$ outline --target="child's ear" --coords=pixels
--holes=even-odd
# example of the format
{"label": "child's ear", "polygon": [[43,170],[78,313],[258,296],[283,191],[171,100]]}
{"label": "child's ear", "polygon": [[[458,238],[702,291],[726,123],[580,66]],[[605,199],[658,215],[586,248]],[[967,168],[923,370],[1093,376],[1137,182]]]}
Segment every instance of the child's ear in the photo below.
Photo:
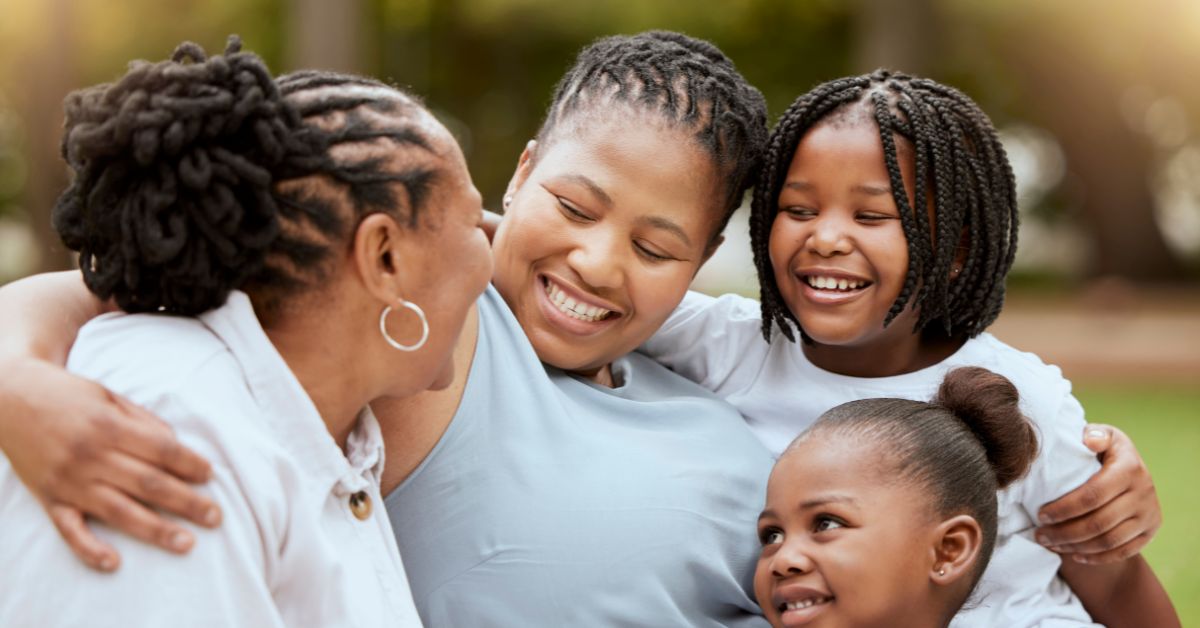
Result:
{"label": "child's ear", "polygon": [[965,578],[969,578],[980,555],[982,540],[982,530],[978,522],[970,515],[958,515],[944,521],[935,528],[931,550],[933,560],[930,575],[932,582],[941,585],[949,585]]}

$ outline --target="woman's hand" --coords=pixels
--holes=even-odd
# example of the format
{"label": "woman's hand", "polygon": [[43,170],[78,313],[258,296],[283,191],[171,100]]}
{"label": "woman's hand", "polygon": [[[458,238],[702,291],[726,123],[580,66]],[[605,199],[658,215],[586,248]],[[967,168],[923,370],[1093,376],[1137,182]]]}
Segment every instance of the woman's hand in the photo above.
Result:
{"label": "woman's hand", "polygon": [[114,571],[120,562],[117,552],[88,529],[85,514],[137,538],[177,553],[186,553],[195,542],[192,533],[152,509],[161,509],[206,527],[216,527],[222,516],[215,502],[199,494],[186,483],[204,483],[211,475],[210,463],[176,441],[170,427],[155,416],[93,382],[74,376],[56,365],[30,358],[12,358],[0,363],[0,445],[18,476],[42,503],[62,536],[80,559],[94,569]]}
{"label": "woman's hand", "polygon": [[1042,508],[1039,514],[1042,525],[1037,531],[1038,542],[1074,561],[1089,564],[1105,564],[1118,562],[1137,554],[1151,539],[1163,522],[1161,509],[1150,473],[1131,440],[1120,430],[1112,426],[1092,424],[1085,429],[1084,443],[1101,458],[1102,468],[1082,486]]}

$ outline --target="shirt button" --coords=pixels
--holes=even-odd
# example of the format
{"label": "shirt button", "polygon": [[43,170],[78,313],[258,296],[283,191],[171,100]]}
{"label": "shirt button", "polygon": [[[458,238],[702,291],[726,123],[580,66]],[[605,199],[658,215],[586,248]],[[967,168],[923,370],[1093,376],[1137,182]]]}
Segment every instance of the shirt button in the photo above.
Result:
{"label": "shirt button", "polygon": [[360,491],[351,495],[349,499],[349,506],[351,511],[358,520],[366,520],[371,516],[372,508],[372,503],[369,495],[364,491]]}

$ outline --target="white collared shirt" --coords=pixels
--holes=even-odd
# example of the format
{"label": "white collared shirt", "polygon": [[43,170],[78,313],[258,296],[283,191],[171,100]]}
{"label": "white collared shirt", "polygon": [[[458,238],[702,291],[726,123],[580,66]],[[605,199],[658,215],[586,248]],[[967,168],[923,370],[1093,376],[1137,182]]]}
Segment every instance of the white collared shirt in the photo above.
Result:
{"label": "white collared shirt", "polygon": [[[196,529],[196,544],[187,556],[176,556],[93,522],[93,529],[120,552],[123,564],[114,575],[89,570],[73,556],[31,494],[19,482],[5,458],[0,457],[0,621],[3,626],[340,626],[421,626],[378,487],[384,458],[380,427],[368,409],[363,411],[343,453],[330,434],[312,402],[263,331],[245,294],[235,291],[224,306],[195,318],[154,315],[111,314],[98,318],[82,328],[67,367],[138,403],[170,423],[180,440],[213,463],[214,478],[200,489],[220,503],[225,518],[216,530]],[[351,508],[353,495],[371,508]]]}

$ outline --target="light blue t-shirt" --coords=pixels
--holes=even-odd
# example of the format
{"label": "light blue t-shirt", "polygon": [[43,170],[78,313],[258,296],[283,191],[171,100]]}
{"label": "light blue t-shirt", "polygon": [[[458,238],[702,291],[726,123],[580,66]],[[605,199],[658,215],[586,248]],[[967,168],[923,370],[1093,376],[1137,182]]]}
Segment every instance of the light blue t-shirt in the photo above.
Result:
{"label": "light blue t-shirt", "polygon": [[755,529],[773,460],[730,405],[641,355],[632,354],[612,364],[618,388],[602,387],[541,364],[513,315],[492,287],[479,301],[479,339],[460,407],[439,443],[411,476],[385,499],[418,610],[427,627],[706,626],[766,627],[753,598],[752,577],[759,550]]}

